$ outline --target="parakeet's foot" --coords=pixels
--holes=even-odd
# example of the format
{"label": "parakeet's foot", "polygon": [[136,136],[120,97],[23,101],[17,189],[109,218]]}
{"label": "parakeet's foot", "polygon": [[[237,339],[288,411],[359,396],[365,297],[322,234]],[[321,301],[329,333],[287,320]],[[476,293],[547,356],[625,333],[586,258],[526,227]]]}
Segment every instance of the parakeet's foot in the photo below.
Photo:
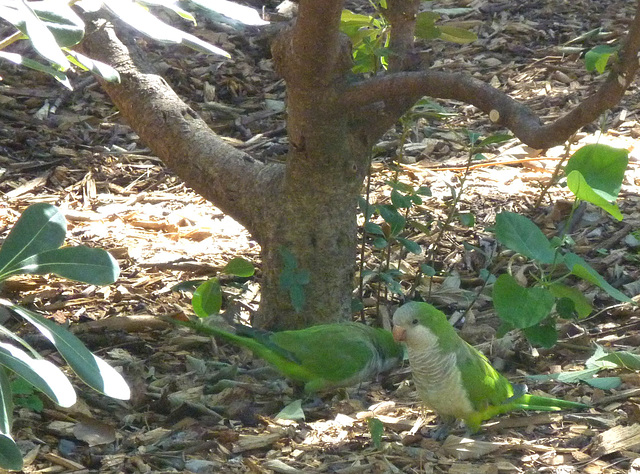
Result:
{"label": "parakeet's foot", "polygon": [[432,431],[431,436],[431,437],[437,441],[442,441],[448,437],[450,430],[450,426],[445,423],[441,423],[436,429]]}

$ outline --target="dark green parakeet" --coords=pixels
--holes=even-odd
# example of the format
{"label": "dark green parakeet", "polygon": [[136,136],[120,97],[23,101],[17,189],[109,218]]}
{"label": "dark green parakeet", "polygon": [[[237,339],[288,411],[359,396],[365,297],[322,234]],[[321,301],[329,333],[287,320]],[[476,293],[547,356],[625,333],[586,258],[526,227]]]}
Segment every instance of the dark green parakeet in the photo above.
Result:
{"label": "dark green parakeet", "polygon": [[587,408],[584,404],[547,397],[526,394],[526,389],[513,385],[492,367],[485,356],[460,338],[443,313],[427,303],[411,302],[400,307],[393,316],[393,333],[396,341],[402,341],[406,344],[414,382],[419,396],[426,406],[434,411],[448,424],[461,418],[472,433],[478,431],[482,422],[500,414],[516,410],[558,411],[562,409]]}
{"label": "dark green parakeet", "polygon": [[190,327],[197,331],[217,337],[251,350],[254,354],[268,362],[285,376],[295,381],[303,382],[306,394],[341,387],[356,385],[364,381],[373,380],[379,373],[389,370],[403,359],[403,347],[394,341],[391,332],[359,323],[340,323],[317,325],[305,329],[276,332],[266,332],[242,325],[233,333],[211,326],[198,323],[175,321],[176,323]]}

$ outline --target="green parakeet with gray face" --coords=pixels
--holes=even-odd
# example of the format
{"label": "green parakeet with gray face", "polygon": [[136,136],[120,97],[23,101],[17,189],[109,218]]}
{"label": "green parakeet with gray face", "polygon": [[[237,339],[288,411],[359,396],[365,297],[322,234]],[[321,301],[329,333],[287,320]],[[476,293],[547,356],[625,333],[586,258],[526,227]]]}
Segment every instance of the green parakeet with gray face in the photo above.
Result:
{"label": "green parakeet with gray face", "polygon": [[446,424],[451,424],[457,419],[463,420],[471,432],[478,431],[482,422],[499,414],[515,410],[556,411],[567,408],[587,408],[585,404],[546,397],[526,394],[526,387],[513,385],[492,367],[485,356],[459,337],[442,312],[427,303],[411,302],[400,307],[393,316],[393,334],[396,341],[403,341],[406,345],[414,383],[419,396],[426,406],[436,412]]}
{"label": "green parakeet with gray face", "polygon": [[303,329],[277,332],[262,331],[246,326],[238,326],[235,333],[204,324],[174,320],[174,322],[222,339],[251,350],[257,356],[268,362],[286,377],[304,384],[304,389],[307,394],[342,387],[356,385],[362,382],[374,379],[378,374],[389,370],[403,359],[403,346],[394,341],[392,333],[383,329],[375,328],[359,323],[339,323],[318,325]]}

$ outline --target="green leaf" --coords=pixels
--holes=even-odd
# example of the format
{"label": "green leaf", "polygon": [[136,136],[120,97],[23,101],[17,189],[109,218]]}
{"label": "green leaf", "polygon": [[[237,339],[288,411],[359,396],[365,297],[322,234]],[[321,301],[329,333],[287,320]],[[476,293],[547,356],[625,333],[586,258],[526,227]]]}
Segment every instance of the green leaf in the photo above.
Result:
{"label": "green leaf", "polygon": [[36,359],[32,357],[24,351],[10,344],[4,343],[0,343],[0,364],[24,379],[46,395],[54,402],[63,407],[69,407],[76,403],[76,394],[70,382],[61,370],[49,361],[41,359]]}
{"label": "green leaf", "polygon": [[384,431],[384,426],[382,422],[378,418],[372,417],[367,419],[367,423],[372,441],[373,444],[376,449],[380,449],[381,445],[382,438]]}
{"label": "green leaf", "polygon": [[391,200],[394,207],[407,209],[411,207],[412,203],[411,199],[408,197],[403,195],[394,188],[391,193]]}
{"label": "green leaf", "polygon": [[13,264],[10,270],[11,274],[23,273],[28,274],[43,274],[52,273],[65,278],[85,283],[97,285],[106,285],[114,283],[119,275],[119,266],[113,257],[104,249],[92,248],[84,246],[66,247],[45,251]]}
{"label": "green leaf", "polygon": [[610,390],[618,388],[622,383],[621,377],[598,377],[596,378],[585,379],[584,382],[593,387],[598,388],[602,390]]}
{"label": "green leaf", "polygon": [[246,278],[253,276],[255,272],[255,269],[252,263],[245,259],[240,257],[234,257],[226,264],[222,271],[224,273]]}
{"label": "green leaf", "polygon": [[23,465],[22,455],[20,450],[11,436],[11,431],[13,416],[13,398],[9,380],[6,370],[0,366],[0,468],[12,470],[21,470]]}
{"label": "green leaf", "polygon": [[561,318],[568,319],[573,319],[577,314],[575,303],[570,298],[562,297],[556,300],[556,311]]}
{"label": "green leaf", "polygon": [[608,61],[611,56],[620,48],[606,45],[597,45],[585,54],[585,64],[587,71],[597,70],[598,74],[603,74],[605,72]]}
{"label": "green leaf", "polygon": [[421,264],[420,267],[421,272],[426,276],[431,277],[435,275],[436,274],[436,270],[431,266],[425,264]]}
{"label": "green leaf", "polygon": [[481,142],[476,145],[476,147],[484,147],[490,145],[504,142],[510,140],[514,138],[511,134],[495,134],[485,138]]}
{"label": "green leaf", "polygon": [[542,263],[551,264],[560,259],[555,250],[540,229],[529,219],[519,214],[508,212],[502,212],[496,216],[496,222],[495,231],[497,239],[505,246],[531,259],[536,260]]}
{"label": "green leaf", "polygon": [[402,287],[399,282],[394,279],[393,273],[389,272],[383,272],[379,274],[381,278],[390,292],[400,295],[402,294]]}
{"label": "green leaf", "polygon": [[636,371],[640,370],[640,355],[627,351],[619,351],[615,352],[612,352],[603,357],[600,358],[599,361],[608,361],[614,363],[618,367],[628,369],[626,370]]}
{"label": "green leaf", "polygon": [[579,171],[589,186],[595,190],[604,193],[601,195],[610,201],[614,201],[620,190],[628,164],[628,152],[626,149],[616,148],[606,145],[598,144],[590,144],[582,147],[571,156],[565,168],[565,173],[567,176],[573,171]]}
{"label": "green leaf", "polygon": [[306,299],[304,291],[304,287],[301,285],[293,285],[289,290],[290,299],[292,306],[297,313],[300,313],[304,308]]}
{"label": "green leaf", "polygon": [[21,452],[15,442],[8,433],[4,434],[0,432],[0,468],[11,470],[21,470],[23,466],[23,461]]}
{"label": "green leaf", "polygon": [[374,248],[378,249],[382,249],[387,247],[389,242],[385,239],[387,238],[380,237],[378,238],[374,238],[372,243]]}
{"label": "green leaf", "polygon": [[417,243],[411,240],[405,238],[399,237],[397,237],[398,242],[399,242],[410,252],[416,254],[421,254],[422,250],[421,246]]}
{"label": "green leaf", "polygon": [[601,208],[610,214],[620,222],[623,218],[623,217],[618,207],[615,203],[610,202],[612,197],[615,201],[615,197],[611,196],[604,192],[594,189],[587,183],[580,171],[574,170],[567,177],[567,185],[569,188],[577,198],[591,203]]}
{"label": "green leaf", "polygon": [[558,338],[558,334],[554,324],[550,323],[544,323],[522,329],[526,337],[532,344],[546,348],[552,348],[557,342]]}
{"label": "green leaf", "polygon": [[441,17],[438,13],[427,11],[416,14],[415,31],[415,35],[416,37],[428,40],[439,38],[441,34],[440,29],[434,23]]}
{"label": "green leaf", "polygon": [[422,195],[425,196],[432,196],[432,192],[429,186],[421,186],[416,190],[416,194]]}
{"label": "green leaf", "polygon": [[440,39],[458,44],[467,44],[476,41],[478,38],[476,34],[468,30],[461,28],[451,26],[443,25],[439,25],[440,34]]}
{"label": "green leaf", "polygon": [[11,53],[0,51],[0,58],[7,60],[15,64],[19,65],[48,74],[52,76],[70,90],[74,90],[73,89],[67,76],[63,73],[53,68],[15,53]]}
{"label": "green leaf", "polygon": [[[141,3],[148,5],[154,5],[161,6],[165,8],[174,12],[182,18],[191,22],[195,27],[197,24],[195,17],[189,12],[183,9],[178,6],[176,0],[137,0]],[[240,8],[240,5],[237,6]]]}
{"label": "green leaf", "polygon": [[519,285],[513,277],[507,274],[502,274],[496,281],[493,288],[493,294],[494,306],[500,319],[512,325],[517,328],[526,328],[537,325],[549,315],[555,302],[555,298],[548,290],[539,287],[525,288]]}
{"label": "green leaf", "polygon": [[10,232],[0,249],[0,275],[4,275],[15,263],[37,254],[60,247],[64,241],[66,233],[66,221],[62,213],[55,207],[49,204],[39,203],[30,206],[25,210]]}
{"label": "green leaf", "polygon": [[575,275],[595,285],[602,289],[612,297],[623,302],[631,302],[632,300],[621,292],[613,287],[594,269],[583,259],[574,253],[568,252],[564,257],[564,263],[573,275]]}
{"label": "green leaf", "polygon": [[222,306],[222,290],[218,278],[211,278],[197,288],[193,295],[192,302],[192,306],[197,316],[201,318],[205,318],[213,314],[218,314]]}
{"label": "green leaf", "polygon": [[305,416],[304,412],[302,408],[302,399],[297,399],[285,406],[275,417],[277,419],[281,419],[297,421],[305,421]]}
{"label": "green leaf", "polygon": [[78,66],[87,70],[100,77],[108,82],[116,83],[120,83],[121,81],[118,71],[109,65],[93,59],[72,50],[65,50],[71,59],[69,60]]}
{"label": "green leaf", "polygon": [[391,229],[391,235],[396,236],[403,230],[406,223],[406,219],[392,206],[388,205],[379,205],[377,207],[378,211],[383,219],[390,225]]}
{"label": "green leaf", "polygon": [[103,3],[109,11],[120,18],[121,20],[140,32],[161,43],[170,44],[182,44],[200,52],[217,54],[229,58],[231,57],[227,52],[217,47],[205,42],[194,36],[171,26],[161,21],[137,3],[125,0],[103,0]]}
{"label": "green leaf", "polygon": [[79,43],[83,39],[85,26],[83,21],[66,2],[57,0],[29,1],[29,5],[46,26],[53,35],[57,44],[61,47],[71,47]]}
{"label": "green leaf", "polygon": [[55,68],[63,71],[68,69],[70,65],[68,61],[58,45],[54,36],[44,23],[37,16],[27,3],[22,1],[0,3],[0,16],[12,24],[26,36],[27,36],[33,45],[35,50],[44,58],[51,62]]}
{"label": "green leaf", "polygon": [[473,227],[475,224],[475,216],[471,213],[460,213],[456,215],[457,219],[459,220],[461,224],[467,227]]}
{"label": "green leaf", "polygon": [[0,304],[6,307],[26,320],[31,324],[46,338],[55,346],[65,360],[74,371],[84,382],[95,390],[110,397],[127,401],[130,397],[130,389],[121,375],[103,360],[91,353],[77,337],[64,328],[34,312],[12,304],[9,300],[0,299]]}
{"label": "green leaf", "polygon": [[579,289],[558,283],[554,283],[548,287],[549,291],[557,298],[567,298],[573,301],[575,310],[577,313],[579,318],[585,318],[591,313],[592,307],[589,301]]}
{"label": "green leaf", "polygon": [[364,228],[367,233],[371,235],[377,235],[384,236],[384,232],[381,227],[381,226],[375,223],[369,221],[365,223]]}

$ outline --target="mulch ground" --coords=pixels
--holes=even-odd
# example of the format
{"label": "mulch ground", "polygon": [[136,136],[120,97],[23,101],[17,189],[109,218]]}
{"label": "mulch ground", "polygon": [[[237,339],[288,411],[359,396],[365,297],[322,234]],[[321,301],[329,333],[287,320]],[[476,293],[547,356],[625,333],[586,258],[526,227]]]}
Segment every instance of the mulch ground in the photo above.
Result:
{"label": "mulch ground", "polygon": [[[293,387],[249,353],[209,338],[167,326],[158,315],[192,314],[189,292],[173,289],[178,283],[217,275],[228,260],[240,255],[257,265],[258,276],[228,289],[245,309],[256,309],[259,301],[259,247],[241,226],[186,187],[137,139],[93,79],[75,78],[76,90],[68,94],[50,78],[3,64],[0,92],[0,224],[5,235],[26,206],[39,201],[57,205],[68,219],[68,243],[107,248],[120,263],[121,278],[109,287],[86,286],[51,277],[17,277],[7,282],[1,294],[70,326],[91,349],[122,371],[134,392],[129,403],[110,400],[77,383],[80,402],[68,411],[47,403],[41,413],[19,407],[13,431],[25,453],[25,472],[328,472],[345,473],[445,472],[460,473],[545,472],[626,472],[640,463],[640,378],[632,371],[622,374],[623,386],[607,392],[582,384],[530,383],[530,388],[555,396],[594,403],[587,412],[505,415],[470,439],[461,428],[442,443],[428,437],[437,420],[428,410],[422,414],[405,366],[383,380],[327,396],[305,407],[305,421],[276,420],[275,415],[296,398]],[[414,232],[410,237],[431,251],[426,255],[401,257],[408,284],[422,262],[433,263],[439,275],[417,289],[455,318],[474,303],[459,325],[466,339],[480,346],[508,377],[581,369],[597,343],[611,350],[632,350],[640,343],[640,313],[611,300],[603,292],[576,282],[597,308],[589,319],[563,324],[561,342],[552,350],[534,350],[518,335],[496,342],[494,338],[498,323],[488,297],[479,294],[478,272],[489,263],[491,269],[507,266],[508,256],[498,254],[491,263],[479,249],[493,249],[496,240],[490,229],[497,213],[506,209],[529,215],[551,236],[567,216],[569,192],[553,185],[536,208],[538,197],[567,148],[534,151],[513,140],[485,152],[486,159],[465,174],[468,150],[467,130],[486,135],[497,132],[474,107],[437,100],[450,114],[439,119],[423,116],[412,123],[399,165],[393,165],[403,130],[392,130],[382,139],[372,166],[371,202],[388,202],[390,190],[385,181],[396,177],[415,186],[428,185],[434,194],[413,210],[412,219],[429,224],[446,221],[454,191],[462,194],[457,209],[476,218],[471,228],[454,219],[435,247],[435,234]],[[475,75],[527,103],[546,120],[552,120],[588,94],[602,79],[586,72],[579,54],[562,45],[595,27],[603,27],[598,43],[616,39],[626,30],[633,7],[631,1],[549,1],[511,2],[476,0],[469,2],[439,1],[438,7],[471,6],[474,11],[454,19],[477,31],[480,40],[464,47],[435,41],[427,45],[433,66]],[[264,37],[258,31],[237,32],[202,20],[195,33],[232,53],[232,61],[147,43],[149,54],[175,89],[228,141],[264,159],[279,159],[288,149],[283,117],[285,84],[275,76]],[[610,283],[630,295],[639,294],[638,241],[631,233],[640,227],[638,152],[638,89],[634,86],[602,123],[575,136],[569,150],[597,141],[630,150],[630,163],[619,202],[624,218],[621,223],[587,205],[572,230],[576,251],[598,269]],[[372,283],[365,290],[366,313],[373,318],[378,302],[388,317],[389,309]],[[382,444],[374,443],[366,420],[374,416],[384,423]],[[384,264],[384,254],[367,249],[364,266],[373,270]],[[57,355],[34,335],[28,340],[56,362]],[[526,272],[525,262],[511,261],[513,273]],[[6,327],[28,335],[27,328],[8,320]]]}

